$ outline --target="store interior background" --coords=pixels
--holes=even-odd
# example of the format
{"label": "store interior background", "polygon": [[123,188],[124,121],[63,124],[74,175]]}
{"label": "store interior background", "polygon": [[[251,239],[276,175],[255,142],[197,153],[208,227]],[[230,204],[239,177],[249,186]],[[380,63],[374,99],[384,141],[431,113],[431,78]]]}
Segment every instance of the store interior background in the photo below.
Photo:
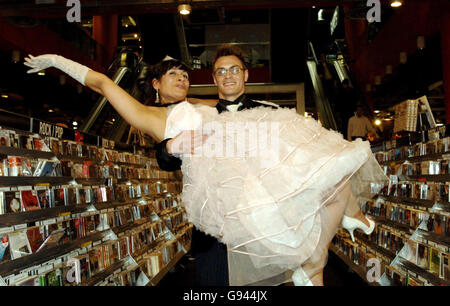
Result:
{"label": "store interior background", "polygon": [[[119,61],[121,52],[128,51],[127,64],[137,68],[139,62],[152,65],[168,55],[181,59],[194,68],[191,74],[191,84],[213,84],[209,61],[218,43],[231,42],[239,44],[250,56],[250,83],[305,84],[306,112],[318,118],[311,79],[305,64],[307,59],[317,60],[319,67],[322,60],[340,59],[348,67],[350,80],[359,97],[359,101],[366,106],[372,120],[380,119],[381,135],[388,137],[393,124],[392,106],[405,100],[427,95],[438,125],[449,122],[450,116],[445,110],[450,103],[450,60],[448,62],[450,29],[448,1],[427,1],[405,0],[400,8],[392,8],[389,1],[382,1],[381,22],[369,23],[366,18],[368,9],[367,1],[330,1],[326,0],[306,1],[218,1],[196,0],[188,1],[192,8],[191,15],[180,16],[176,8],[182,1],[90,1],[81,1],[81,22],[69,23],[66,18],[67,10],[66,1],[23,1],[0,1],[0,63],[2,71],[0,75],[0,108],[55,123],[62,123],[75,130],[82,125],[99,96],[53,68],[42,74],[27,74],[22,59],[28,54],[38,55],[48,53],[59,54],[112,76]],[[92,132],[105,137],[120,117],[111,109]],[[263,95],[257,98],[279,101],[283,107],[295,107],[295,98],[288,95]],[[142,98],[155,98],[148,95],[148,83],[131,77],[133,84],[124,83],[124,87],[139,86]],[[332,70],[334,83],[337,87],[340,82],[337,75]],[[332,110],[336,106],[330,94],[329,99]]]}

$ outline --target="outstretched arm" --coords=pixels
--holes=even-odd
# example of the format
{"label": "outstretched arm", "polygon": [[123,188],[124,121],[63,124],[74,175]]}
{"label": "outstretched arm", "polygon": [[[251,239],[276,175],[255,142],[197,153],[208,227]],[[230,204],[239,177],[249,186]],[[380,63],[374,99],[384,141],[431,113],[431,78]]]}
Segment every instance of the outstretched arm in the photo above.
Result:
{"label": "outstretched arm", "polygon": [[33,73],[50,67],[54,67],[63,71],[78,81],[105,97],[122,117],[131,125],[140,130],[148,134],[157,141],[161,141],[164,137],[167,109],[164,108],[145,106],[135,99],[105,75],[92,70],[85,66],[57,55],[51,54],[41,55],[41,56],[25,58],[26,62],[24,64],[32,68],[27,73]]}
{"label": "outstretched arm", "polygon": [[86,76],[85,83],[88,87],[99,93],[105,97],[122,117],[131,125],[137,129],[149,135],[157,141],[161,141],[164,137],[165,125],[166,123],[167,109],[165,108],[146,106],[135,99],[124,90],[105,75],[91,70],[89,70]]}

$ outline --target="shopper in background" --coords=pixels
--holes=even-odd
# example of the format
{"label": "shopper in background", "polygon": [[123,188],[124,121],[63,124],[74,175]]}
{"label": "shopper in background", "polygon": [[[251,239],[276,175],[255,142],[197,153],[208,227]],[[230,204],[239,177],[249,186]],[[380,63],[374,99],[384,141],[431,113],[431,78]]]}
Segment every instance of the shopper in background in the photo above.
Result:
{"label": "shopper in background", "polygon": [[[180,64],[169,60],[161,63],[160,77],[156,77],[152,82],[163,104],[172,104],[167,107],[149,107],[141,104],[105,76],[77,63],[56,55],[45,55],[26,59],[27,65],[33,68],[28,72],[36,72],[49,67],[59,68],[87,86],[105,96],[124,119],[134,127],[150,135],[157,140],[173,138],[168,150],[181,156],[184,179],[183,201],[191,221],[202,230],[226,243],[228,247],[228,260],[231,285],[274,285],[292,279],[296,285],[323,285],[322,275],[328,252],[328,247],[342,219],[342,225],[352,233],[357,227],[367,233],[373,231],[374,222],[369,222],[362,214],[353,195],[366,191],[364,182],[385,181],[385,176],[371,153],[369,144],[358,141],[351,143],[344,140],[340,134],[325,129],[314,119],[301,117],[291,110],[275,109],[268,107],[247,107],[254,102],[241,95],[235,101],[219,101],[217,108],[199,104],[194,105],[185,101],[189,82],[187,73]],[[222,158],[189,155],[193,148],[188,146],[181,146],[187,138],[202,146],[206,138],[204,134],[192,132],[201,128],[203,122],[215,121],[221,124],[232,122],[276,122],[280,124],[279,149],[282,155],[275,167],[264,168],[256,161],[276,159],[269,151],[276,148],[267,147],[256,159]],[[224,55],[215,61],[214,79],[222,93],[232,98],[237,89],[244,88],[249,73],[237,55]],[[235,113],[225,112],[218,115],[220,108],[235,110],[250,108],[245,111]],[[208,137],[221,141],[223,136],[216,134]],[[346,213],[352,203],[355,211]],[[375,175],[368,179],[367,174]]]}
{"label": "shopper in background", "polygon": [[371,132],[376,134],[376,130],[373,126],[369,119],[364,115],[364,109],[362,105],[357,105],[355,116],[351,117],[348,123],[347,135],[347,139],[350,141],[357,140],[355,139],[360,138],[363,140],[367,140],[367,136],[369,132]]}

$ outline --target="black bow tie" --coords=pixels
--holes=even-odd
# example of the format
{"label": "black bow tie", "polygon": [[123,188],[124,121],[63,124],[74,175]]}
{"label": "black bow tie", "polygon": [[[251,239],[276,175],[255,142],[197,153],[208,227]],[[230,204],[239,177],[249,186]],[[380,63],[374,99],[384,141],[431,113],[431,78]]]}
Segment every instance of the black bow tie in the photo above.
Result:
{"label": "black bow tie", "polygon": [[217,103],[216,107],[219,112],[219,113],[223,111],[227,111],[229,110],[228,106],[232,105],[236,105],[240,103],[241,103],[241,105],[238,110],[242,109],[242,107],[245,103],[246,98],[245,95],[241,95],[241,96],[236,99],[237,100],[231,101],[219,98],[219,102]]}

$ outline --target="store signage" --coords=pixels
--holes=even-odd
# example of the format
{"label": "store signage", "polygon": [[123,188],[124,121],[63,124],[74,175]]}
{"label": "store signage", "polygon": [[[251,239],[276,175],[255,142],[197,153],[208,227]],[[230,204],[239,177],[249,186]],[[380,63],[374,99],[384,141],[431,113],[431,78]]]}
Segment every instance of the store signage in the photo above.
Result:
{"label": "store signage", "polygon": [[[56,138],[61,139],[64,133],[64,128],[53,124],[36,120],[37,126],[33,124],[33,129],[34,131],[43,136],[53,137]],[[34,130],[35,126],[38,130]]]}

